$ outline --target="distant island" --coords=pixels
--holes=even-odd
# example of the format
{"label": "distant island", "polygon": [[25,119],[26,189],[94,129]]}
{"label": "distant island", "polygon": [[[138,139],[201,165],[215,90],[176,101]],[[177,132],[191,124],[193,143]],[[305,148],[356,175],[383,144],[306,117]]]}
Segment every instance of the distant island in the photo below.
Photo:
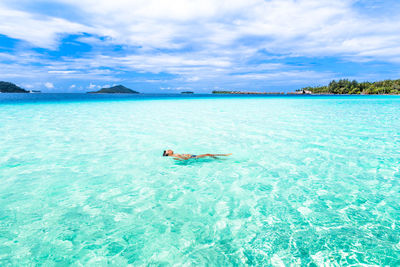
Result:
{"label": "distant island", "polygon": [[373,82],[362,82],[360,83],[355,80],[351,81],[347,79],[342,79],[338,81],[333,80],[326,86],[306,87],[295,91],[299,94],[305,93],[314,94],[352,94],[375,95],[383,95],[385,94],[396,95],[400,94],[400,80],[388,80]]}
{"label": "distant island", "polygon": [[192,91],[185,91],[181,92],[181,94],[194,94],[194,92]]}
{"label": "distant island", "polygon": [[28,93],[30,92],[12,83],[8,82],[0,81],[0,93]]}
{"label": "distant island", "polygon": [[212,94],[246,94],[257,95],[274,94],[285,94],[281,92],[263,92],[245,91],[214,91],[216,90],[212,91]]}
{"label": "distant island", "polygon": [[139,94],[139,92],[132,90],[122,85],[118,85],[116,86],[115,86],[107,88],[103,88],[97,91],[87,92],[90,93],[98,93],[111,94],[115,93],[120,94]]}

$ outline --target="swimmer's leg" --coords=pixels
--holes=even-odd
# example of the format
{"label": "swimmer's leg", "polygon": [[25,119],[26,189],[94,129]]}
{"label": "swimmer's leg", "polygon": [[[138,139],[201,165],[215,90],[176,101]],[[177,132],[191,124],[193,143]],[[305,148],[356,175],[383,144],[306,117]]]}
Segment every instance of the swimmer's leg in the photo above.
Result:
{"label": "swimmer's leg", "polygon": [[198,158],[211,157],[215,158],[215,156],[211,154],[200,154],[202,155],[198,155],[194,158]]}
{"label": "swimmer's leg", "polygon": [[197,155],[196,158],[213,157],[211,158],[217,159],[218,156],[229,156],[233,154],[231,153],[227,154],[205,154]]}

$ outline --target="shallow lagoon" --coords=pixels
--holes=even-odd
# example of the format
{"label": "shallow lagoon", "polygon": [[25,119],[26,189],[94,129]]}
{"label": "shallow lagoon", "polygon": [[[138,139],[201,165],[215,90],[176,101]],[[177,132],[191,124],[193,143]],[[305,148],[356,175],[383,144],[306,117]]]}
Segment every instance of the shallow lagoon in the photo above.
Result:
{"label": "shallow lagoon", "polygon": [[[231,96],[156,96],[14,95],[1,94],[0,103],[0,265],[104,265],[235,265],[326,264],[330,265],[369,264],[396,266],[400,264],[400,96],[341,96],[311,97],[265,96],[261,97]],[[192,160],[182,163],[160,156],[166,147],[184,153],[235,153],[231,157],[218,160]]]}

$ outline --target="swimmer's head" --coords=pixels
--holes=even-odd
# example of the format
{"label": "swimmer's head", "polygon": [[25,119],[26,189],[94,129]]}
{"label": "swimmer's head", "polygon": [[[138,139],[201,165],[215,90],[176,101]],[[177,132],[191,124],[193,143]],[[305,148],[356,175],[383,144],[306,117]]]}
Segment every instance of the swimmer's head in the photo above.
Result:
{"label": "swimmer's head", "polygon": [[164,149],[163,156],[171,156],[173,153],[173,151],[171,150],[165,150]]}

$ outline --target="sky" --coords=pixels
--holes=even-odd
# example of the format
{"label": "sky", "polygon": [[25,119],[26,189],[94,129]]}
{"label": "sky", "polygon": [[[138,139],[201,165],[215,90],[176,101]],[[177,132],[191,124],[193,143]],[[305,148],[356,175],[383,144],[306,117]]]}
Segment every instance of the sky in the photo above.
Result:
{"label": "sky", "polygon": [[85,92],[120,84],[143,93],[176,93],[189,90],[198,93],[208,93],[214,90],[226,90],[288,92],[307,86],[326,85],[330,80],[343,78],[361,81],[373,81],[387,79],[400,79],[400,17],[397,12],[400,8],[400,0],[167,0],[0,0],[0,80],[12,82],[28,90],[40,90],[44,92]]}

